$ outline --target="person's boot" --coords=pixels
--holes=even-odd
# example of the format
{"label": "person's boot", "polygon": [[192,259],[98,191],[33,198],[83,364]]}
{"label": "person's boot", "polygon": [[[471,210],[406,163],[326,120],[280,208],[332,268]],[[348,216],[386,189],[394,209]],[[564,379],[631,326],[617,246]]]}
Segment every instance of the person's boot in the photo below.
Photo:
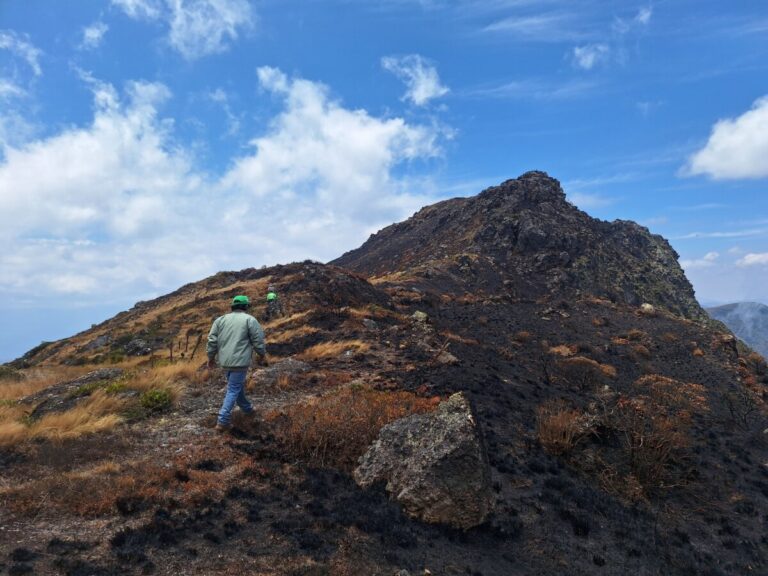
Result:
{"label": "person's boot", "polygon": [[214,429],[218,432],[221,433],[229,432],[232,428],[232,424],[222,424],[218,422],[217,423]]}

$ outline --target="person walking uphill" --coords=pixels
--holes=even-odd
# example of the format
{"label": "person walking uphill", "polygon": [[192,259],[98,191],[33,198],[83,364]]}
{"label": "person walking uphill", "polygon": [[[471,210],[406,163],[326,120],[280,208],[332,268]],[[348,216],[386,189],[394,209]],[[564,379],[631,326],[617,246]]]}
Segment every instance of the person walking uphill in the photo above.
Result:
{"label": "person walking uphill", "polygon": [[227,381],[227,391],[218,416],[216,430],[225,431],[231,429],[230,416],[236,403],[245,414],[250,414],[255,411],[245,394],[245,386],[247,371],[250,366],[253,350],[259,355],[262,365],[267,365],[264,332],[257,320],[246,311],[250,308],[250,302],[247,296],[239,295],[234,297],[231,306],[231,312],[217,318],[213,323],[208,336],[207,346],[208,368],[215,368],[217,355],[219,364],[226,373]]}
{"label": "person walking uphill", "polygon": [[265,319],[268,321],[283,315],[282,305],[274,287],[275,286],[270,285],[267,290],[266,300],[267,304]]}

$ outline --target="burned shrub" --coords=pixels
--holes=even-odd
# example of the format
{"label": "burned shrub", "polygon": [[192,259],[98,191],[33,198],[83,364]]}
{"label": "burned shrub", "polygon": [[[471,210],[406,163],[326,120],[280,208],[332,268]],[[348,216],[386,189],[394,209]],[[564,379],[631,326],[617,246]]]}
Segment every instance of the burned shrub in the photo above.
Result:
{"label": "burned shrub", "polygon": [[350,470],[366,449],[376,438],[381,428],[390,422],[415,413],[423,413],[433,410],[439,402],[439,398],[421,398],[412,393],[403,391],[379,391],[366,386],[354,384],[324,396],[303,401],[279,411],[273,411],[267,414],[267,419],[275,428],[277,436],[294,456],[308,460],[311,464],[322,466],[330,465]]}
{"label": "burned shrub", "polygon": [[558,362],[562,377],[570,384],[575,386],[581,391],[590,390],[594,390],[603,386],[608,380],[616,377],[617,373],[616,369],[612,366],[606,364],[602,364],[594,360],[581,356],[569,357]]}
{"label": "burned shrub", "polygon": [[657,375],[648,375],[640,378],[634,383],[629,394],[619,396],[606,410],[601,424],[617,433],[623,451],[632,474],[647,492],[683,483],[687,459],[686,450],[690,444],[691,414],[709,411],[704,387],[698,384],[688,383]]}
{"label": "burned shrub", "polygon": [[587,435],[590,430],[589,421],[585,414],[567,405],[561,401],[550,401],[538,407],[537,412],[537,438],[546,451],[552,454],[559,455],[566,454],[573,450],[577,443]]}

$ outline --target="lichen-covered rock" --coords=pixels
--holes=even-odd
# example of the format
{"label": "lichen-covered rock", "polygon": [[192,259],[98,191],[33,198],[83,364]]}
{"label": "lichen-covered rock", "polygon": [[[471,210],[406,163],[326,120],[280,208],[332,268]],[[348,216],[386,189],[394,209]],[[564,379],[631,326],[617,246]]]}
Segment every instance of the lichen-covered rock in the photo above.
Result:
{"label": "lichen-covered rock", "polygon": [[62,412],[70,409],[91,393],[100,384],[106,385],[124,374],[124,370],[120,368],[103,368],[91,372],[76,379],[56,384],[32,395],[25,397],[20,401],[24,404],[35,406],[29,415],[30,420],[36,420],[47,414]]}
{"label": "lichen-covered rock", "polygon": [[443,401],[435,412],[403,418],[383,427],[378,438],[363,457],[354,473],[355,481],[364,488],[380,481],[386,481],[386,489],[408,514],[425,522],[443,524],[462,529],[468,529],[483,523],[492,507],[489,467],[469,403],[460,392]]}
{"label": "lichen-covered rock", "polygon": [[413,313],[411,317],[414,321],[419,323],[423,323],[427,322],[429,316],[425,313],[417,310],[417,311]]}

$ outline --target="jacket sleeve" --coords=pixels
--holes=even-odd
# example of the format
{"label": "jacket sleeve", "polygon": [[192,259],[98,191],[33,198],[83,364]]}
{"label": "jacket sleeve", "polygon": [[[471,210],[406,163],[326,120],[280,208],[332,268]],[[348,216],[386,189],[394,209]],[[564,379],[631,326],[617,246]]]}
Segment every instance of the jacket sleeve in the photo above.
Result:
{"label": "jacket sleeve", "polygon": [[218,351],[218,329],[219,319],[217,318],[213,323],[209,332],[207,342],[207,354],[209,358],[214,358]]}
{"label": "jacket sleeve", "polygon": [[257,320],[251,317],[248,322],[249,339],[254,350],[261,356],[266,356],[266,351],[264,335],[263,330]]}

